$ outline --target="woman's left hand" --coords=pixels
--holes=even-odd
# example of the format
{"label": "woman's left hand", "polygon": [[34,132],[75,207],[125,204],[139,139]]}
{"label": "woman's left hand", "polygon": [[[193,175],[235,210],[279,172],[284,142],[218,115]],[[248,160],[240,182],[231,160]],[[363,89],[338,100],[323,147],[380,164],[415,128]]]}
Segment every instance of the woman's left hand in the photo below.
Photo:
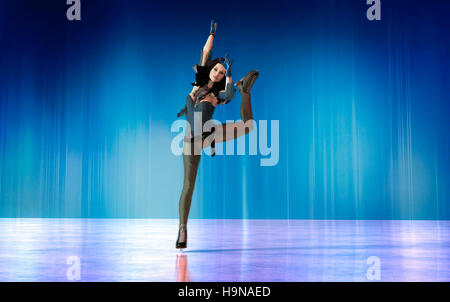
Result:
{"label": "woman's left hand", "polygon": [[216,32],[217,28],[217,23],[213,20],[211,20],[210,27],[210,35],[213,35],[215,37]]}

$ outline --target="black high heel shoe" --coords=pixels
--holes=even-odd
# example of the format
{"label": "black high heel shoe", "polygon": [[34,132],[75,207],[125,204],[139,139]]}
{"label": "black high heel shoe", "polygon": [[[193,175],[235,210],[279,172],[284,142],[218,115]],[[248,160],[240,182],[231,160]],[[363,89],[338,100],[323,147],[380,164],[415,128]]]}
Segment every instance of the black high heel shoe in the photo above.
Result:
{"label": "black high heel shoe", "polygon": [[[176,243],[176,248],[181,249],[186,248],[187,244],[187,229],[186,224],[180,224],[179,227],[178,237]],[[184,240],[182,241],[180,241],[180,236],[183,231],[184,233]]]}

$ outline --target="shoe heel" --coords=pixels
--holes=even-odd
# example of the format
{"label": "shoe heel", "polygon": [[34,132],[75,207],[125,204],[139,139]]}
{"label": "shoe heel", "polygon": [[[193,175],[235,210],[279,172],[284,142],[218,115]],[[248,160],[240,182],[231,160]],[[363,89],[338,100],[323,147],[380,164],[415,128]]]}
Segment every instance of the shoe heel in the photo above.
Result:
{"label": "shoe heel", "polygon": [[[178,236],[176,243],[176,248],[179,249],[183,249],[187,247],[187,229],[186,225],[180,225],[179,229]],[[185,234],[185,240],[181,242],[180,241],[180,235],[183,230],[184,230]]]}

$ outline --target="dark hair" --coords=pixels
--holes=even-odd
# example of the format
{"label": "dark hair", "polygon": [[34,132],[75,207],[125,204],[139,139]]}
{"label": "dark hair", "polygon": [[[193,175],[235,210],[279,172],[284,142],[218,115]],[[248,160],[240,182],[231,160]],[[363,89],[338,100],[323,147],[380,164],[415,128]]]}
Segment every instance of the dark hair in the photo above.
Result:
{"label": "dark hair", "polygon": [[[208,84],[209,80],[210,80],[209,76],[210,72],[217,63],[222,63],[224,59],[219,57],[211,61],[209,61],[204,65],[206,66],[201,66],[197,65],[196,82],[191,84],[194,86],[199,86],[201,87],[207,84]],[[224,76],[222,80],[219,82],[215,82],[212,87],[209,91],[213,93],[213,94],[217,96],[219,92],[220,91],[225,89],[226,81],[226,77]]]}

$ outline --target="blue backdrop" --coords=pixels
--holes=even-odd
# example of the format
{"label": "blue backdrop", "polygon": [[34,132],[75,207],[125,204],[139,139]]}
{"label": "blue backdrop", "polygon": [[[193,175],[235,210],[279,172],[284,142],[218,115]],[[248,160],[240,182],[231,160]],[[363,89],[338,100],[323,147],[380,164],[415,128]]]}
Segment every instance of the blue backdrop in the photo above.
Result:
{"label": "blue backdrop", "polygon": [[[202,157],[197,178],[190,218],[355,219],[450,219],[449,194],[449,93],[450,13],[448,1],[382,1],[381,21],[367,21],[365,0],[275,1],[122,1],[81,1],[81,21],[67,21],[65,0],[41,1],[0,1],[0,217],[177,218],[179,198],[183,180],[182,158],[171,153],[170,144],[175,135],[169,130],[184,102],[194,80],[192,65],[198,63],[201,50],[208,36],[210,18],[218,21],[218,27],[213,56],[223,56],[228,51],[234,60],[233,76],[236,81],[251,69],[258,69],[261,73],[252,90],[253,113],[256,120],[279,120],[279,162],[273,166],[260,166],[261,155]],[[239,119],[240,96],[238,92],[233,102],[216,108],[215,120]]]}

